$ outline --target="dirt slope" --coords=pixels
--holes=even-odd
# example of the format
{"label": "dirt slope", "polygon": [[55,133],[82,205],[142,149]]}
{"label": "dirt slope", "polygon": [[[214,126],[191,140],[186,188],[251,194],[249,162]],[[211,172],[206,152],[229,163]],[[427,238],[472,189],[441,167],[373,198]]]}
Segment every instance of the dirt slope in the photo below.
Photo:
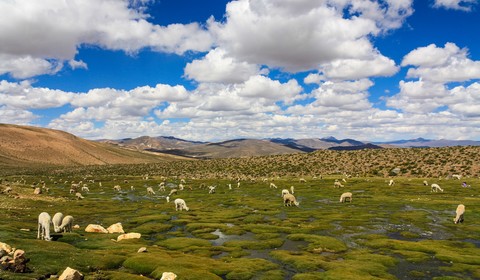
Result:
{"label": "dirt slope", "polygon": [[5,124],[0,124],[0,166],[17,166],[40,165],[44,164],[49,165],[86,165],[109,164],[135,163],[154,162],[176,159],[175,157],[166,155],[156,155],[129,150],[104,143],[99,143],[83,139],[62,131],[36,127]]}

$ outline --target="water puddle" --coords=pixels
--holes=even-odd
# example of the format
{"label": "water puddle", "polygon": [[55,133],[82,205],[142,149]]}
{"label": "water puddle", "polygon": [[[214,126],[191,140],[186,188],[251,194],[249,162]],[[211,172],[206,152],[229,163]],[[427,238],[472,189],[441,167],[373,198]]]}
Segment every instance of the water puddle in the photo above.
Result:
{"label": "water puddle", "polygon": [[213,246],[222,246],[225,242],[235,240],[254,240],[254,234],[252,233],[246,233],[242,235],[227,235],[220,231],[220,229],[216,229],[215,231],[210,233],[218,236],[218,238],[214,240],[210,240]]}

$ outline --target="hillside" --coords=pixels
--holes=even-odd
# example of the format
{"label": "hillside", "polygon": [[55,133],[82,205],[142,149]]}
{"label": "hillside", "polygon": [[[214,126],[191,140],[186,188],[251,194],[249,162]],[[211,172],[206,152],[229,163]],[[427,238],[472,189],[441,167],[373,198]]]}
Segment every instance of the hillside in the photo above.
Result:
{"label": "hillside", "polygon": [[62,131],[35,127],[4,124],[0,124],[0,166],[11,166],[21,167],[49,165],[83,165],[145,163],[149,163],[175,159],[175,157],[168,155],[161,155],[129,150],[111,145],[106,143],[101,143],[85,140],[68,133]]}
{"label": "hillside", "polygon": [[116,140],[99,140],[102,142],[114,144],[119,146],[131,148],[141,150],[150,150],[148,149],[160,150],[181,149],[190,147],[202,144],[206,144],[204,142],[190,141],[168,136],[148,137],[150,136],[142,136],[137,138],[131,138]]}
{"label": "hillside", "polygon": [[275,155],[286,154],[303,153],[303,151],[289,147],[285,145],[277,143],[274,143],[268,140],[241,139],[222,142],[196,145],[181,149],[163,150],[161,152],[196,158],[233,158],[257,156]]}
{"label": "hillside", "polygon": [[[244,158],[226,158],[206,160],[184,161],[178,161],[167,163],[144,164],[133,166],[102,166],[95,170],[99,173],[110,174],[114,173],[135,175],[148,174],[159,176],[178,177],[188,178],[192,177],[209,178],[261,178],[270,177],[274,178],[288,176],[301,177],[310,177],[324,175],[335,175],[349,174],[353,176],[374,176],[389,177],[396,176],[445,178],[455,174],[460,174],[466,178],[478,178],[480,174],[480,147],[469,146],[468,147],[414,148],[367,149],[351,151],[319,150],[315,152]],[[64,170],[68,173],[82,173],[91,172],[87,169]]]}

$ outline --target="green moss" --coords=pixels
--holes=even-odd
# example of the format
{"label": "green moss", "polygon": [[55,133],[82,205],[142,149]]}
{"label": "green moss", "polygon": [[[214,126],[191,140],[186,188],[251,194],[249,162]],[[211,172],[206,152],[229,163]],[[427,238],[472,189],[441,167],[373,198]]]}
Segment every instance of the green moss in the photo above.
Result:
{"label": "green moss", "polygon": [[234,240],[225,242],[224,245],[226,247],[239,247],[245,249],[259,250],[264,249],[271,249],[280,247],[283,243],[283,240],[279,238],[274,238],[276,239],[271,239],[259,241],[243,240]]}
{"label": "green moss", "polygon": [[[89,279],[135,279],[142,276],[158,279],[164,271],[172,271],[183,279],[395,279],[404,267],[397,268],[397,262],[409,262],[415,269],[409,276],[413,278],[424,268],[432,270],[430,260],[435,259],[435,266],[452,279],[480,279],[480,249],[476,247],[480,225],[470,222],[480,219],[480,197],[471,189],[459,189],[454,180],[445,180],[441,185],[446,191],[440,195],[431,193],[422,186],[422,179],[395,178],[397,189],[387,188],[385,178],[352,178],[347,181],[348,191],[354,192],[354,202],[350,204],[338,204],[338,197],[344,190],[333,189],[333,180],[343,178],[338,175],[326,176],[309,184],[298,184],[298,176],[277,178],[277,186],[295,186],[302,207],[284,207],[278,190],[269,189],[263,182],[242,182],[242,188],[229,190],[225,186],[230,180],[209,179],[189,182],[194,188],[181,193],[193,211],[175,212],[174,206],[148,197],[141,191],[129,191],[121,195],[113,193],[112,186],[123,181],[123,175],[112,175],[122,169],[110,169],[109,175],[101,175],[101,179],[105,187],[91,186],[91,193],[82,201],[72,200],[67,188],[52,186],[53,195],[32,198],[30,184],[41,179],[49,181],[51,176],[28,176],[28,184],[18,186],[18,192],[25,196],[19,200],[0,194],[0,241],[25,250],[31,261],[28,266],[34,271],[27,275],[14,275],[1,271],[0,279],[34,279],[63,271],[66,265],[79,269]],[[83,230],[90,223],[108,225],[120,221],[126,232],[142,232],[142,238],[115,242],[118,234],[87,233],[82,230],[60,235],[56,241],[48,242],[36,240],[37,211],[48,211],[51,215],[58,211],[72,215]],[[452,223],[455,207],[461,202],[467,206],[465,223],[457,225]],[[197,187],[202,182],[219,185],[219,191],[213,196]],[[219,237],[213,233],[217,229],[227,236],[227,241],[221,246],[214,246],[211,241]],[[72,175],[51,180],[79,181],[86,177],[78,171]],[[146,182],[139,176],[125,176],[140,190]],[[147,185],[155,185],[162,181],[179,183],[177,178],[163,178],[159,175]],[[421,233],[432,231],[432,221],[436,222],[434,234],[428,237]],[[146,246],[149,252],[138,254],[137,249]],[[471,178],[471,185],[480,184],[480,179]],[[266,259],[251,259],[261,254]],[[224,166],[217,166],[218,170],[224,170]]]}
{"label": "green moss", "polygon": [[187,248],[198,247],[210,247],[212,246],[210,242],[209,241],[197,238],[192,238],[179,237],[175,238],[171,238],[157,242],[157,244],[171,250],[182,250]]}
{"label": "green moss", "polygon": [[337,239],[332,237],[316,235],[302,234],[290,234],[286,238],[296,241],[306,241],[310,243],[307,248],[311,252],[317,253],[326,252],[341,252],[347,250],[346,245],[341,241]]}
{"label": "green moss", "polygon": [[163,232],[170,230],[173,226],[169,224],[155,223],[146,223],[133,228],[132,227],[132,232],[137,232],[143,234],[149,234]]}
{"label": "green moss", "polygon": [[293,252],[282,250],[275,250],[270,253],[273,259],[280,261],[286,265],[291,265],[297,270],[301,272],[305,272],[310,271],[317,270],[323,267],[326,263],[326,259],[320,256],[308,253]]}
{"label": "green moss", "polygon": [[394,252],[399,254],[403,256],[407,261],[414,263],[424,262],[429,260],[431,259],[431,255],[421,252],[416,251],[400,250],[395,250]]}

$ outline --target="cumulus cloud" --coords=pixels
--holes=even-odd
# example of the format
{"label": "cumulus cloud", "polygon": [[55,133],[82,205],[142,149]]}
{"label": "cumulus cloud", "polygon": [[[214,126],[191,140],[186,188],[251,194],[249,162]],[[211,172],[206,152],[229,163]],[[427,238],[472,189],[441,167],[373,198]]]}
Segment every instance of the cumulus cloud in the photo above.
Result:
{"label": "cumulus cloud", "polygon": [[199,82],[230,83],[240,83],[245,81],[252,76],[260,73],[267,74],[265,70],[261,71],[259,66],[245,62],[240,62],[233,58],[227,56],[225,50],[217,48],[212,50],[203,58],[199,60],[195,60],[192,62],[187,64],[185,68],[185,76],[190,79],[193,79]]}
{"label": "cumulus cloud", "polygon": [[156,116],[160,118],[205,118],[209,119],[219,116],[232,115],[241,116],[250,115],[261,113],[270,113],[280,111],[277,102],[281,102],[285,104],[290,104],[296,100],[303,89],[296,80],[290,80],[284,83],[269,78],[261,75],[251,76],[247,81],[242,83],[229,85],[225,84],[211,83],[200,84],[198,88],[190,94],[188,100],[177,102],[170,102],[166,108],[155,111]]}
{"label": "cumulus cloud", "polygon": [[478,0],[435,0],[434,5],[432,5],[436,8],[441,8],[458,10],[465,11],[471,11],[474,6],[474,5],[478,4]]}
{"label": "cumulus cloud", "polygon": [[42,88],[32,87],[29,81],[24,81],[20,83],[9,82],[4,80],[0,82],[0,105],[5,105],[10,108],[21,109],[43,109],[60,107],[67,104],[72,101],[75,93],[60,91],[62,90],[55,90],[47,88]]}
{"label": "cumulus cloud", "polygon": [[94,89],[87,92],[78,94],[71,100],[71,104],[77,108],[72,111],[60,116],[60,118],[71,119],[78,119],[87,120],[92,119],[104,121],[110,119],[117,120],[130,118],[135,119],[142,118],[149,115],[150,111],[163,103],[168,102],[184,100],[188,97],[187,90],[182,86],[172,86],[159,84],[154,87],[145,86],[135,88],[129,91],[106,88]]}
{"label": "cumulus cloud", "polygon": [[[231,2],[227,6],[225,23],[210,23],[210,30],[216,35],[218,44],[224,48],[228,55],[253,64],[266,65],[270,67],[279,68],[294,72],[317,69],[320,65],[337,60],[348,60],[344,63],[354,64],[352,60],[369,61],[374,60],[380,56],[367,37],[399,27],[404,20],[412,13],[411,1],[385,1],[381,4],[369,1],[302,1],[300,5],[298,1],[286,0],[281,1],[265,0],[251,1],[243,0]],[[345,16],[345,8],[357,16]],[[391,65],[388,61],[389,66],[391,74]],[[373,71],[375,76],[378,71]]]}
{"label": "cumulus cloud", "polygon": [[[82,45],[92,45],[111,50],[120,50],[130,53],[134,53],[144,48],[149,48],[158,51],[180,54],[190,51],[208,51],[212,45],[213,39],[208,31],[198,23],[182,24],[173,24],[166,26],[155,25],[147,21],[149,16],[144,13],[144,9],[138,8],[140,3],[132,3],[126,0],[74,0],[70,1],[54,0],[36,1],[20,0],[0,1],[0,9],[2,13],[0,20],[0,42],[0,62],[0,73],[9,73],[16,78],[25,78],[43,74],[52,74],[59,70],[56,66],[61,66],[63,61],[72,61],[77,53],[78,47]],[[84,66],[75,62],[74,66]]]}
{"label": "cumulus cloud", "polygon": [[315,101],[305,105],[297,105],[289,107],[286,111],[288,113],[309,115],[307,114],[316,115],[330,114],[334,113],[339,115],[348,114],[357,111],[363,111],[371,109],[372,106],[368,99],[369,94],[366,90],[374,84],[368,79],[362,79],[364,80],[338,82],[328,81],[321,84],[319,88],[315,89],[310,95]]}
{"label": "cumulus cloud", "polygon": [[401,66],[407,66],[411,65],[415,67],[408,70],[407,75],[408,78],[419,78],[439,83],[467,81],[480,78],[480,61],[474,61],[468,58],[468,49],[466,48],[460,49],[455,43],[446,43],[444,47],[442,48],[432,44],[428,46],[418,48],[412,51],[405,56],[402,62]]}
{"label": "cumulus cloud", "polygon": [[382,76],[393,76],[398,70],[398,68],[393,60],[374,52],[371,59],[343,59],[335,60],[331,62],[323,64],[319,68],[323,75],[326,79],[355,80],[369,77]]}
{"label": "cumulus cloud", "polygon": [[72,59],[68,61],[69,66],[73,69],[88,69],[88,67],[86,63],[81,60],[77,61],[77,60]]}
{"label": "cumulus cloud", "polygon": [[21,56],[12,55],[8,54],[2,54],[0,51],[0,75],[5,74],[9,74],[13,77],[17,79],[22,79],[40,75],[45,74],[55,74],[63,67],[62,63],[57,61],[40,58],[36,58],[29,55]]}
{"label": "cumulus cloud", "polygon": [[30,124],[39,117],[27,110],[25,110],[14,108],[7,106],[1,106],[0,104],[0,118],[2,123],[16,124],[23,125],[28,125]]}

